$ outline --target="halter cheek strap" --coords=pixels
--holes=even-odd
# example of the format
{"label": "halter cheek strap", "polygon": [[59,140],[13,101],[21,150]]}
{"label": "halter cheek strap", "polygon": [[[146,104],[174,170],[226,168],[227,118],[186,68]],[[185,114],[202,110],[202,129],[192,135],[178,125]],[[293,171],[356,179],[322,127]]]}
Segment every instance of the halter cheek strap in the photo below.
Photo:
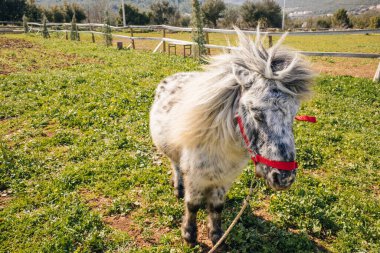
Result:
{"label": "halter cheek strap", "polygon": [[316,123],[317,122],[316,117],[312,116],[301,115],[297,116],[294,118],[299,121],[305,121],[313,123]]}
{"label": "halter cheek strap", "polygon": [[[255,154],[251,148],[250,147],[250,141],[248,137],[245,132],[244,125],[242,118],[237,114],[236,113],[236,117],[239,127],[240,131],[246,145],[247,149],[251,156],[251,158],[255,165],[258,163],[261,163],[271,167],[276,168],[280,170],[285,170],[290,171],[294,170],[298,168],[298,165],[296,161],[290,161],[290,162],[271,160],[266,158],[258,154]],[[296,116],[295,119],[298,120],[302,121],[306,121],[314,123],[316,122],[316,118],[311,116]]]}

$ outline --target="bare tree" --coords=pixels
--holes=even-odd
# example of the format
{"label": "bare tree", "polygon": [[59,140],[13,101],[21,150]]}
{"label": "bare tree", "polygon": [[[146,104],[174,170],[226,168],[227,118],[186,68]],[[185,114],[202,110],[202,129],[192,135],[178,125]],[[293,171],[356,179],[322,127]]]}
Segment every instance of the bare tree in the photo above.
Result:
{"label": "bare tree", "polygon": [[85,7],[84,7],[88,22],[100,23],[104,23],[103,22],[105,15],[105,11],[109,9],[109,2],[107,1],[103,1],[87,0],[84,4]]}

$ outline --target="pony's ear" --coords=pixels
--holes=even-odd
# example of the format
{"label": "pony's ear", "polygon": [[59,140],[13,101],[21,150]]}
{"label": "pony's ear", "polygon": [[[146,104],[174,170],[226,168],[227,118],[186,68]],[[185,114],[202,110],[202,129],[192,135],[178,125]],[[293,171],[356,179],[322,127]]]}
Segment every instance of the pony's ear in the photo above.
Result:
{"label": "pony's ear", "polygon": [[235,64],[234,64],[232,68],[232,71],[235,77],[235,78],[240,85],[246,88],[247,88],[251,87],[253,83],[253,79],[252,75],[248,69],[242,66]]}

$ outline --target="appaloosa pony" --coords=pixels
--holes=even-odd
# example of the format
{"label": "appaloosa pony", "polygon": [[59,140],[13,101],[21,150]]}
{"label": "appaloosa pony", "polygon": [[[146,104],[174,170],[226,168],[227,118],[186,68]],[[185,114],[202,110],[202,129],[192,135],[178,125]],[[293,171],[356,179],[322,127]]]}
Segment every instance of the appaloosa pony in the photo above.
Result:
{"label": "appaloosa pony", "polygon": [[256,164],[256,175],[264,178],[269,186],[275,190],[283,190],[289,188],[294,181],[296,176],[295,147],[292,124],[300,105],[300,101],[309,94],[312,77],[312,72],[308,64],[294,52],[280,46],[283,36],[274,47],[265,50],[259,38],[259,31],[254,43],[240,31],[236,29],[239,39],[239,48],[231,53],[214,57],[203,72],[178,73],[163,80],[158,86],[150,115],[150,127],[152,138],[159,150],[169,157],[173,171],[173,182],[177,197],[184,197],[185,214],[182,225],[182,236],[189,244],[194,245],[197,237],[196,218],[197,212],[202,204],[206,205],[209,217],[208,227],[210,240],[215,244],[222,235],[221,216],[226,193],[233,182],[242,171],[251,156]]}

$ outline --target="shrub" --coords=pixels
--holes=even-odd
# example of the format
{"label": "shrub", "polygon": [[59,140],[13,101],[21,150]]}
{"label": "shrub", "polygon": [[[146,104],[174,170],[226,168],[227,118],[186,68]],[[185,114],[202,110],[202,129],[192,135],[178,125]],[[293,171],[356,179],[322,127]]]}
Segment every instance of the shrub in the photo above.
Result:
{"label": "shrub", "polygon": [[317,28],[331,28],[332,23],[331,20],[332,19],[318,19],[316,23]]}
{"label": "shrub", "polygon": [[350,20],[345,9],[338,9],[334,14],[334,22],[335,26],[344,27],[342,28],[347,28],[351,26]]}
{"label": "shrub", "polygon": [[370,18],[370,28],[380,28],[380,16],[374,16]]}

